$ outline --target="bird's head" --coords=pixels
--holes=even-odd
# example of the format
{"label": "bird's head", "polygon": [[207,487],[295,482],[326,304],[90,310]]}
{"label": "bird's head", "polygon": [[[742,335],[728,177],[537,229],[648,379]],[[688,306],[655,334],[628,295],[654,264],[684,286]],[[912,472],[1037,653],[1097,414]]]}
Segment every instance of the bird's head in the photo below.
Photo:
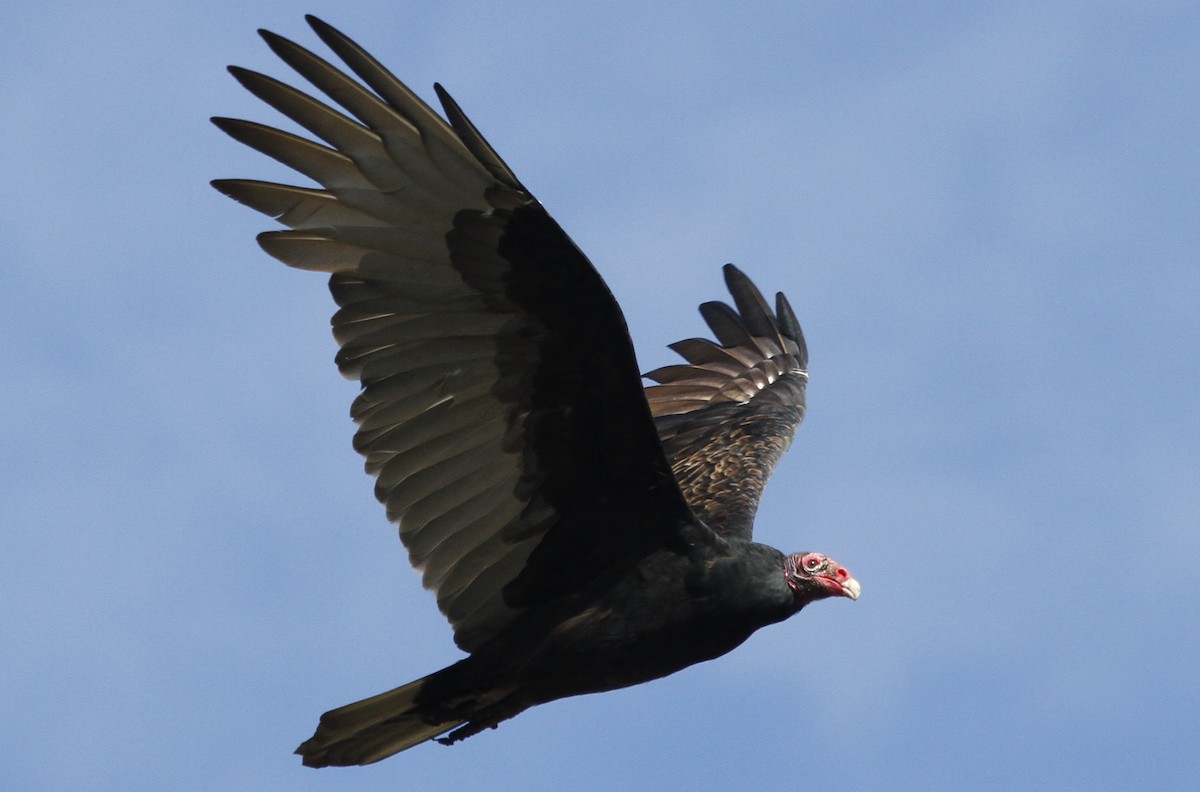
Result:
{"label": "bird's head", "polygon": [[809,602],[833,596],[841,596],[856,600],[861,593],[861,586],[851,575],[848,570],[829,557],[819,553],[809,552],[793,554],[787,558],[784,571],[786,582],[793,592],[797,608],[802,607]]}

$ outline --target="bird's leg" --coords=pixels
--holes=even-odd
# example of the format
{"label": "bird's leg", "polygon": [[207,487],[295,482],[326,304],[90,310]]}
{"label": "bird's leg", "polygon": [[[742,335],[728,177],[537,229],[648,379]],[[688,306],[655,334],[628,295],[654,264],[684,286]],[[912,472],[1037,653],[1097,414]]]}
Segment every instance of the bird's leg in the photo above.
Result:
{"label": "bird's leg", "polygon": [[454,730],[443,737],[435,738],[438,743],[445,745],[451,745],[462,740],[488,729],[495,729],[500,722],[511,718],[528,708],[530,704],[518,701],[511,695],[499,701],[478,710],[472,715],[466,724]]}

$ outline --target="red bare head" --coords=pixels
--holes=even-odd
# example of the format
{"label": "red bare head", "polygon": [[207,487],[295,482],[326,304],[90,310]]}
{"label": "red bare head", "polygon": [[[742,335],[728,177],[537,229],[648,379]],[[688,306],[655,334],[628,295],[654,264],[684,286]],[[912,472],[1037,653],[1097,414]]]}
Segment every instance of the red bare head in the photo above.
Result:
{"label": "red bare head", "polygon": [[786,581],[794,594],[798,607],[802,607],[809,602],[833,596],[840,596],[855,600],[860,596],[861,585],[851,575],[848,570],[829,557],[819,553],[809,552],[792,554],[787,560],[784,572]]}

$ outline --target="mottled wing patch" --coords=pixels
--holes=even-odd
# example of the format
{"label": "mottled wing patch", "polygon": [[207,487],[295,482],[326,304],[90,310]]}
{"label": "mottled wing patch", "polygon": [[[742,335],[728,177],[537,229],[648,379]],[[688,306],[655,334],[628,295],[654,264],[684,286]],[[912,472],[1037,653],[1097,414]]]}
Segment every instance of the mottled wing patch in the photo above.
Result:
{"label": "mottled wing patch", "polygon": [[660,438],[685,497],[696,515],[722,536],[750,539],[754,517],[765,483],[789,444],[804,415],[807,378],[807,350],[798,322],[782,293],[773,312],[755,286],[736,268],[727,264],[724,275],[737,308],[720,303],[705,303],[700,309],[717,340],[690,339],[671,345],[688,363],[658,369],[644,375],[658,383],[645,389]]}

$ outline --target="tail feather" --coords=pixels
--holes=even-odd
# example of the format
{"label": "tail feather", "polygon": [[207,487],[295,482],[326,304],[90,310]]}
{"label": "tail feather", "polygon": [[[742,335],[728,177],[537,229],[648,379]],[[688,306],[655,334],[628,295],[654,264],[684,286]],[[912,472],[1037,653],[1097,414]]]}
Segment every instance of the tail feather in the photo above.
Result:
{"label": "tail feather", "polygon": [[302,756],[304,764],[312,767],[356,765],[374,763],[464,724],[465,719],[454,719],[433,723],[427,721],[427,714],[416,700],[430,677],[424,677],[401,687],[325,713],[312,737],[297,748],[296,753]]}

